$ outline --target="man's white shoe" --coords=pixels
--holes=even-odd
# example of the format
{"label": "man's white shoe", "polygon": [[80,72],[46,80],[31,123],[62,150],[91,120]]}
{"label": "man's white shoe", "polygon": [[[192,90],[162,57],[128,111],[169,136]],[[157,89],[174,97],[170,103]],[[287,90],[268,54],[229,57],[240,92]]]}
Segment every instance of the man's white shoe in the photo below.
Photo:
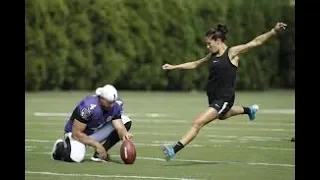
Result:
{"label": "man's white shoe", "polygon": [[110,156],[111,155],[107,154],[107,158],[105,160],[98,157],[99,156],[95,153],[90,159],[95,162],[106,162],[110,161]]}
{"label": "man's white shoe", "polygon": [[104,162],[106,161],[99,158],[95,157],[91,157],[91,160],[97,162]]}

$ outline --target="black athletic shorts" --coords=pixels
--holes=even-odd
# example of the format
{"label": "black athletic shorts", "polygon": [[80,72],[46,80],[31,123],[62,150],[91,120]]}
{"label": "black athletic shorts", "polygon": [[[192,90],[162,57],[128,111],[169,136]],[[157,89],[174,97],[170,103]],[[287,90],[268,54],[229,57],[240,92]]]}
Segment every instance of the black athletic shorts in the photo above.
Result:
{"label": "black athletic shorts", "polygon": [[[211,107],[218,111],[219,117],[218,117],[221,121],[225,115],[231,108],[233,106],[235,97],[233,96],[230,98],[219,98],[214,95],[214,93],[207,92],[208,101],[209,107]],[[229,100],[224,100],[227,99]]]}

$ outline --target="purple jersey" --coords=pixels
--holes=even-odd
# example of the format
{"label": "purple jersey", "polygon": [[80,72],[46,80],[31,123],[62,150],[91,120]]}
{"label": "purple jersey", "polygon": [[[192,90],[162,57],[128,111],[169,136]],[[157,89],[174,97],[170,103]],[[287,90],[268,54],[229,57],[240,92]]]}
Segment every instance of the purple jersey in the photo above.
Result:
{"label": "purple jersey", "polygon": [[89,95],[91,96],[88,96],[80,102],[78,104],[74,110],[71,116],[67,122],[64,129],[65,133],[70,132],[72,132],[72,127],[74,119],[76,119],[81,122],[86,124],[87,125],[85,130],[84,131],[85,134],[90,135],[94,133],[95,131],[103,126],[107,123],[113,120],[122,118],[121,117],[122,107],[122,103],[113,103],[115,104],[111,108],[107,110],[103,110],[100,105],[99,97],[94,95]]}

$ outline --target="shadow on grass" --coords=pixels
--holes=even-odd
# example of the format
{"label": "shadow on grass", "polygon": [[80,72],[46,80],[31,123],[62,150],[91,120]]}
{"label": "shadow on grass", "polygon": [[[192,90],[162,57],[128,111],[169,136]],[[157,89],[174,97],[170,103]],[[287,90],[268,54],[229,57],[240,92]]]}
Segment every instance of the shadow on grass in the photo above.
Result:
{"label": "shadow on grass", "polygon": [[86,162],[87,164],[87,162],[92,163],[112,163],[121,164],[125,164],[120,160],[116,159],[112,159],[108,161],[100,162],[95,162],[89,159],[86,159],[82,162]]}
{"label": "shadow on grass", "polygon": [[188,166],[193,165],[191,166],[198,165],[213,165],[224,164],[228,164],[230,163],[222,162],[170,162],[172,163],[168,162],[168,164],[164,164],[164,166]]}

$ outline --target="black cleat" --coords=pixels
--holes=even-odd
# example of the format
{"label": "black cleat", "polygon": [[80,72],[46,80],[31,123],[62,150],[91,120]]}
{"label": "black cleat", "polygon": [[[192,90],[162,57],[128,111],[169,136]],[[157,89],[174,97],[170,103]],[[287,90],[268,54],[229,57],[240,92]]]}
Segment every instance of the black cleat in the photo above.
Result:
{"label": "black cleat", "polygon": [[60,160],[61,158],[61,157],[57,155],[56,150],[59,148],[57,147],[64,146],[63,140],[62,139],[58,139],[54,144],[52,151],[52,159],[55,160]]}

